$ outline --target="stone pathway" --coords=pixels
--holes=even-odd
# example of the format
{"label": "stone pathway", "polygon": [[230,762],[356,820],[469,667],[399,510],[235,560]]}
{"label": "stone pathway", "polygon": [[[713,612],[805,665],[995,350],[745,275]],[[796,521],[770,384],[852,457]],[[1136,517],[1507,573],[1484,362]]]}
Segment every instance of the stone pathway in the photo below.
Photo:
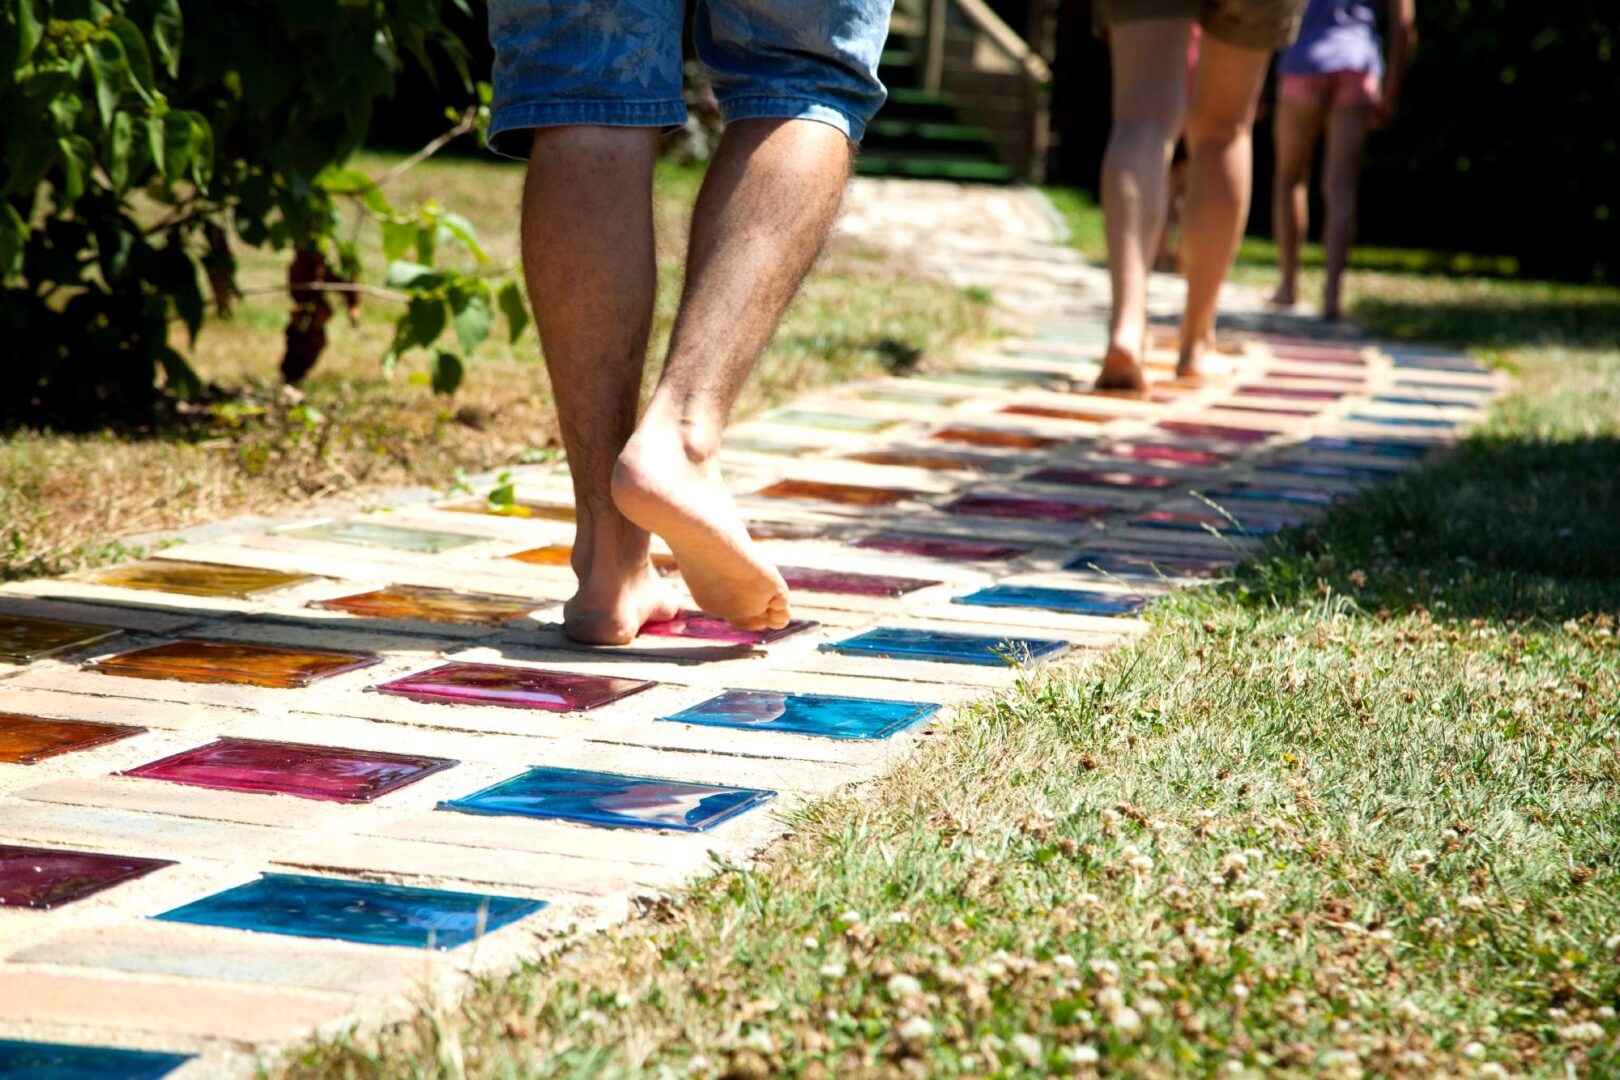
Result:
{"label": "stone pathway", "polygon": [[[960,284],[992,289],[1009,332],[942,369],[836,388],[734,428],[725,454],[730,484],[795,587],[796,631],[767,642],[742,641],[687,619],[616,650],[570,646],[551,624],[570,589],[568,480],[550,466],[513,470],[519,514],[487,514],[486,491],[440,504],[415,496],[324,523],[233,522],[192,532],[145,563],[0,589],[0,722],[0,1077],[27,1072],[26,1055],[87,1053],[42,1043],[148,1052],[99,1051],[82,1076],[244,1076],[279,1046],[404,1014],[428,994],[457,995],[473,973],[505,969],[564,934],[618,924],[639,896],[676,888],[719,858],[744,861],[783,832],[782,811],[876,775],[911,750],[930,719],[1019,677],[1006,660],[1081,665],[1145,627],[1137,610],[1157,593],[1215,575],[1272,532],[1402,471],[1451,440],[1501,388],[1497,377],[1454,353],[1322,337],[1300,321],[1269,318],[1239,289],[1226,305],[1242,330],[1229,376],[1208,387],[1167,386],[1145,399],[1087,393],[1103,341],[1106,278],[1061,244],[1051,209],[1032,192],[898,181],[857,182],[843,228]],[[1155,309],[1174,313],[1176,284],[1155,283]]]}

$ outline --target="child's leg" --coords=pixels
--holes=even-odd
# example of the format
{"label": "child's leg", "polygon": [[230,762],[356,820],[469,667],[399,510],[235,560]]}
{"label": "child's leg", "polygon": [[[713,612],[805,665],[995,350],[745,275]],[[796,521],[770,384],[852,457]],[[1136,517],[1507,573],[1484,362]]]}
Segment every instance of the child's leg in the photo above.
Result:
{"label": "child's leg", "polygon": [[1328,118],[1322,184],[1324,203],[1324,224],[1323,235],[1326,265],[1323,292],[1323,317],[1336,320],[1341,314],[1342,277],[1356,226],[1358,177],[1364,143],[1373,108],[1369,103],[1335,104]]}
{"label": "child's leg", "polygon": [[1292,306],[1297,300],[1297,283],[1300,252],[1308,233],[1308,182],[1316,145],[1322,131],[1325,105],[1302,96],[1279,93],[1274,124],[1275,159],[1273,193],[1273,231],[1278,255],[1279,283],[1272,302]]}

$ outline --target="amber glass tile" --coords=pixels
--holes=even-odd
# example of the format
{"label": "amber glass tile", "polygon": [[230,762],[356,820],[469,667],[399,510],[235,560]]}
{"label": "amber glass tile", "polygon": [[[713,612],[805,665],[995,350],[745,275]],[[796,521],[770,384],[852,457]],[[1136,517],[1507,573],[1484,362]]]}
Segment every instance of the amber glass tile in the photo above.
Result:
{"label": "amber glass tile", "polygon": [[459,503],[440,505],[438,509],[455,512],[511,517],[549,520],[574,523],[576,517],[574,505],[560,503],[545,503],[519,499],[509,503],[494,504],[486,500],[476,500]]}
{"label": "amber glass tile", "polygon": [[246,598],[264,592],[317,580],[314,576],[258,568],[217,565],[173,560],[151,560],[104,569],[93,575],[93,580],[103,585],[207,597]]}
{"label": "amber glass tile", "polygon": [[755,493],[763,497],[825,501],[852,506],[870,506],[891,505],[917,495],[913,490],[798,479],[786,479],[769,486]]}
{"label": "amber glass tile", "polygon": [[495,625],[518,619],[549,606],[550,602],[510,596],[463,592],[427,586],[394,585],[380,590],[333,599],[312,602],[309,606],[328,610],[343,611],[361,617],[416,621]]}
{"label": "amber glass tile", "polygon": [[[504,556],[507,558],[535,565],[571,567],[572,545],[547,545]],[[661,575],[668,575],[676,572],[678,567],[672,555],[664,553],[653,553],[650,560]]]}
{"label": "amber glass tile", "polygon": [[231,642],[186,639],[124,653],[90,664],[89,669],[113,675],[203,683],[221,683],[280,688],[298,688],[326,678],[380,663],[380,658],[364,654]]}
{"label": "amber glass tile", "polygon": [[18,616],[0,615],[0,661],[29,662],[104,641],[122,633],[120,629]]}
{"label": "amber glass tile", "polygon": [[0,762],[15,764],[33,764],[56,755],[84,750],[122,739],[146,731],[141,727],[36,717],[0,712]]}
{"label": "amber glass tile", "polygon": [[929,437],[936,440],[955,442],[979,446],[1024,449],[1038,449],[1060,445],[1069,440],[1031,434],[1026,432],[966,427],[950,427],[932,433]]}
{"label": "amber glass tile", "polygon": [[1107,423],[1119,418],[1117,414],[1102,412],[1075,410],[1056,407],[1017,404],[1007,406],[998,411],[1004,414],[1089,423]]}

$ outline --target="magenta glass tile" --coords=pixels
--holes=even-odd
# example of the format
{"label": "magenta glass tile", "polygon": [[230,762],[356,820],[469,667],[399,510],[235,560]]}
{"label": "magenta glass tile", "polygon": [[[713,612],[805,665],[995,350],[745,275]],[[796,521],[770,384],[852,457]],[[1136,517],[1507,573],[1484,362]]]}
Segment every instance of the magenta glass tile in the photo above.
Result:
{"label": "magenta glass tile", "polygon": [[1151,443],[1115,443],[1101,448],[1100,452],[1108,456],[1137,461],[1162,462],[1194,466],[1218,465],[1230,459],[1227,455],[1194,448]]}
{"label": "magenta glass tile", "polygon": [[1323,383],[1332,383],[1345,387],[1347,391],[1365,388],[1365,381],[1360,377],[1347,374],[1332,373],[1299,372],[1280,369],[1271,369],[1264,372],[1263,379],[1284,379]]}
{"label": "magenta glass tile", "polygon": [[1138,489],[1161,489],[1173,486],[1180,482],[1176,477],[1161,474],[1141,473],[1119,470],[1096,469],[1064,466],[1055,466],[1036,471],[1024,477],[1025,481],[1065,485],[1107,487]]}
{"label": "magenta glass tile", "polygon": [[982,562],[1003,560],[1027,554],[1032,548],[1025,545],[951,537],[891,532],[883,532],[856,541],[852,547],[952,561]]}
{"label": "magenta glass tile", "polygon": [[1286,345],[1274,345],[1271,350],[1274,357],[1280,360],[1350,366],[1365,366],[1367,362],[1358,349],[1330,346],[1290,344]]}
{"label": "magenta glass tile", "polygon": [[1346,391],[1292,388],[1260,385],[1244,385],[1235,390],[1238,396],[1269,398],[1288,400],[1329,402],[1338,400],[1345,396]]}
{"label": "magenta glass tile", "polygon": [[0,907],[20,907],[46,909],[76,901],[113,886],[145,875],[153,870],[175,864],[172,860],[127,857],[85,852],[0,844]]}
{"label": "magenta glass tile", "polygon": [[1264,429],[1243,428],[1211,423],[1188,421],[1168,420],[1158,423],[1159,429],[1186,436],[1216,439],[1224,441],[1243,443],[1257,443],[1273,436],[1276,432]]}
{"label": "magenta glass tile", "polygon": [[748,645],[763,645],[775,642],[819,625],[815,622],[806,620],[793,620],[780,629],[767,629],[752,631],[733,628],[723,620],[697,611],[686,611],[673,620],[646,624],[641,631],[642,636],[687,638],[709,641],[719,644]]}
{"label": "magenta glass tile", "polygon": [[1032,497],[992,494],[968,494],[946,503],[943,509],[954,514],[1052,522],[1070,522],[1087,521],[1114,512],[1116,508],[1108,505],[1082,503]]}
{"label": "magenta glass tile", "polygon": [[353,803],[369,802],[427,776],[458,764],[453,759],[229,737],[124,771],[121,775],[223,790],[284,794],[314,800]]}
{"label": "magenta glass tile", "polygon": [[433,704],[484,705],[534,709],[556,712],[589,711],[655,686],[654,682],[636,679],[552,671],[504,665],[463,662],[453,662],[374,686],[375,691]]}
{"label": "magenta glass tile", "polygon": [[886,597],[897,597],[940,583],[932,580],[895,576],[809,568],[781,566],[777,569],[791,589],[834,594]]}

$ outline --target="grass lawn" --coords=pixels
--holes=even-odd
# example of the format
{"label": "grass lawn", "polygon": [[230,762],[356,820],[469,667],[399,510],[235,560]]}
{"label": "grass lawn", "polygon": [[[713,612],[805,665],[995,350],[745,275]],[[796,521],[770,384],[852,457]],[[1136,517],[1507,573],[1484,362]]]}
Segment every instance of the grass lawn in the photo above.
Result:
{"label": "grass lawn", "polygon": [[1473,348],[1518,371],[1519,388],[1450,459],[1279,540],[1225,582],[1157,604],[1148,636],[1088,667],[1066,667],[969,712],[881,782],[798,815],[795,835],[755,868],[726,867],[648,918],[482,987],[458,1010],[425,1014],[376,1038],[315,1044],[271,1075],[289,1077],[1032,1076],[1060,1073],[1142,1076],[1603,1076],[1620,1074],[1620,573],[1620,362],[1615,339],[1620,292],[1375,272],[1352,278],[1353,311],[1383,332],[1410,332]]}
{"label": "grass lawn", "polygon": [[[473,354],[462,389],[452,398],[435,396],[426,384],[425,352],[406,359],[391,382],[379,370],[397,312],[386,301],[366,301],[354,326],[340,316],[328,324],[329,348],[298,396],[284,395],[277,379],[287,312],[285,255],[241,251],[240,278],[247,295],[229,319],[211,319],[189,353],[202,375],[232,392],[227,399],[163,430],[76,435],[0,431],[0,580],[59,573],[127,553],[107,537],[176,528],[244,513],[283,511],[323,495],[397,483],[449,487],[459,469],[480,470],[533,458],[557,443],[548,387],[533,331],[513,347],[500,329]],[[740,406],[753,411],[812,386],[873,374],[984,330],[984,299],[920,277],[851,242],[834,239],[789,313]],[[472,220],[496,264],[516,266],[521,166],[485,158],[457,157],[429,161],[401,177],[389,191],[396,206],[432,198]],[[699,169],[667,165],[657,175],[660,292],[654,330],[654,356],[668,334],[678,296],[688,209],[702,176]],[[375,235],[364,235],[369,280],[383,277],[381,247]],[[367,153],[356,164],[373,176],[385,172],[398,158]]]}

